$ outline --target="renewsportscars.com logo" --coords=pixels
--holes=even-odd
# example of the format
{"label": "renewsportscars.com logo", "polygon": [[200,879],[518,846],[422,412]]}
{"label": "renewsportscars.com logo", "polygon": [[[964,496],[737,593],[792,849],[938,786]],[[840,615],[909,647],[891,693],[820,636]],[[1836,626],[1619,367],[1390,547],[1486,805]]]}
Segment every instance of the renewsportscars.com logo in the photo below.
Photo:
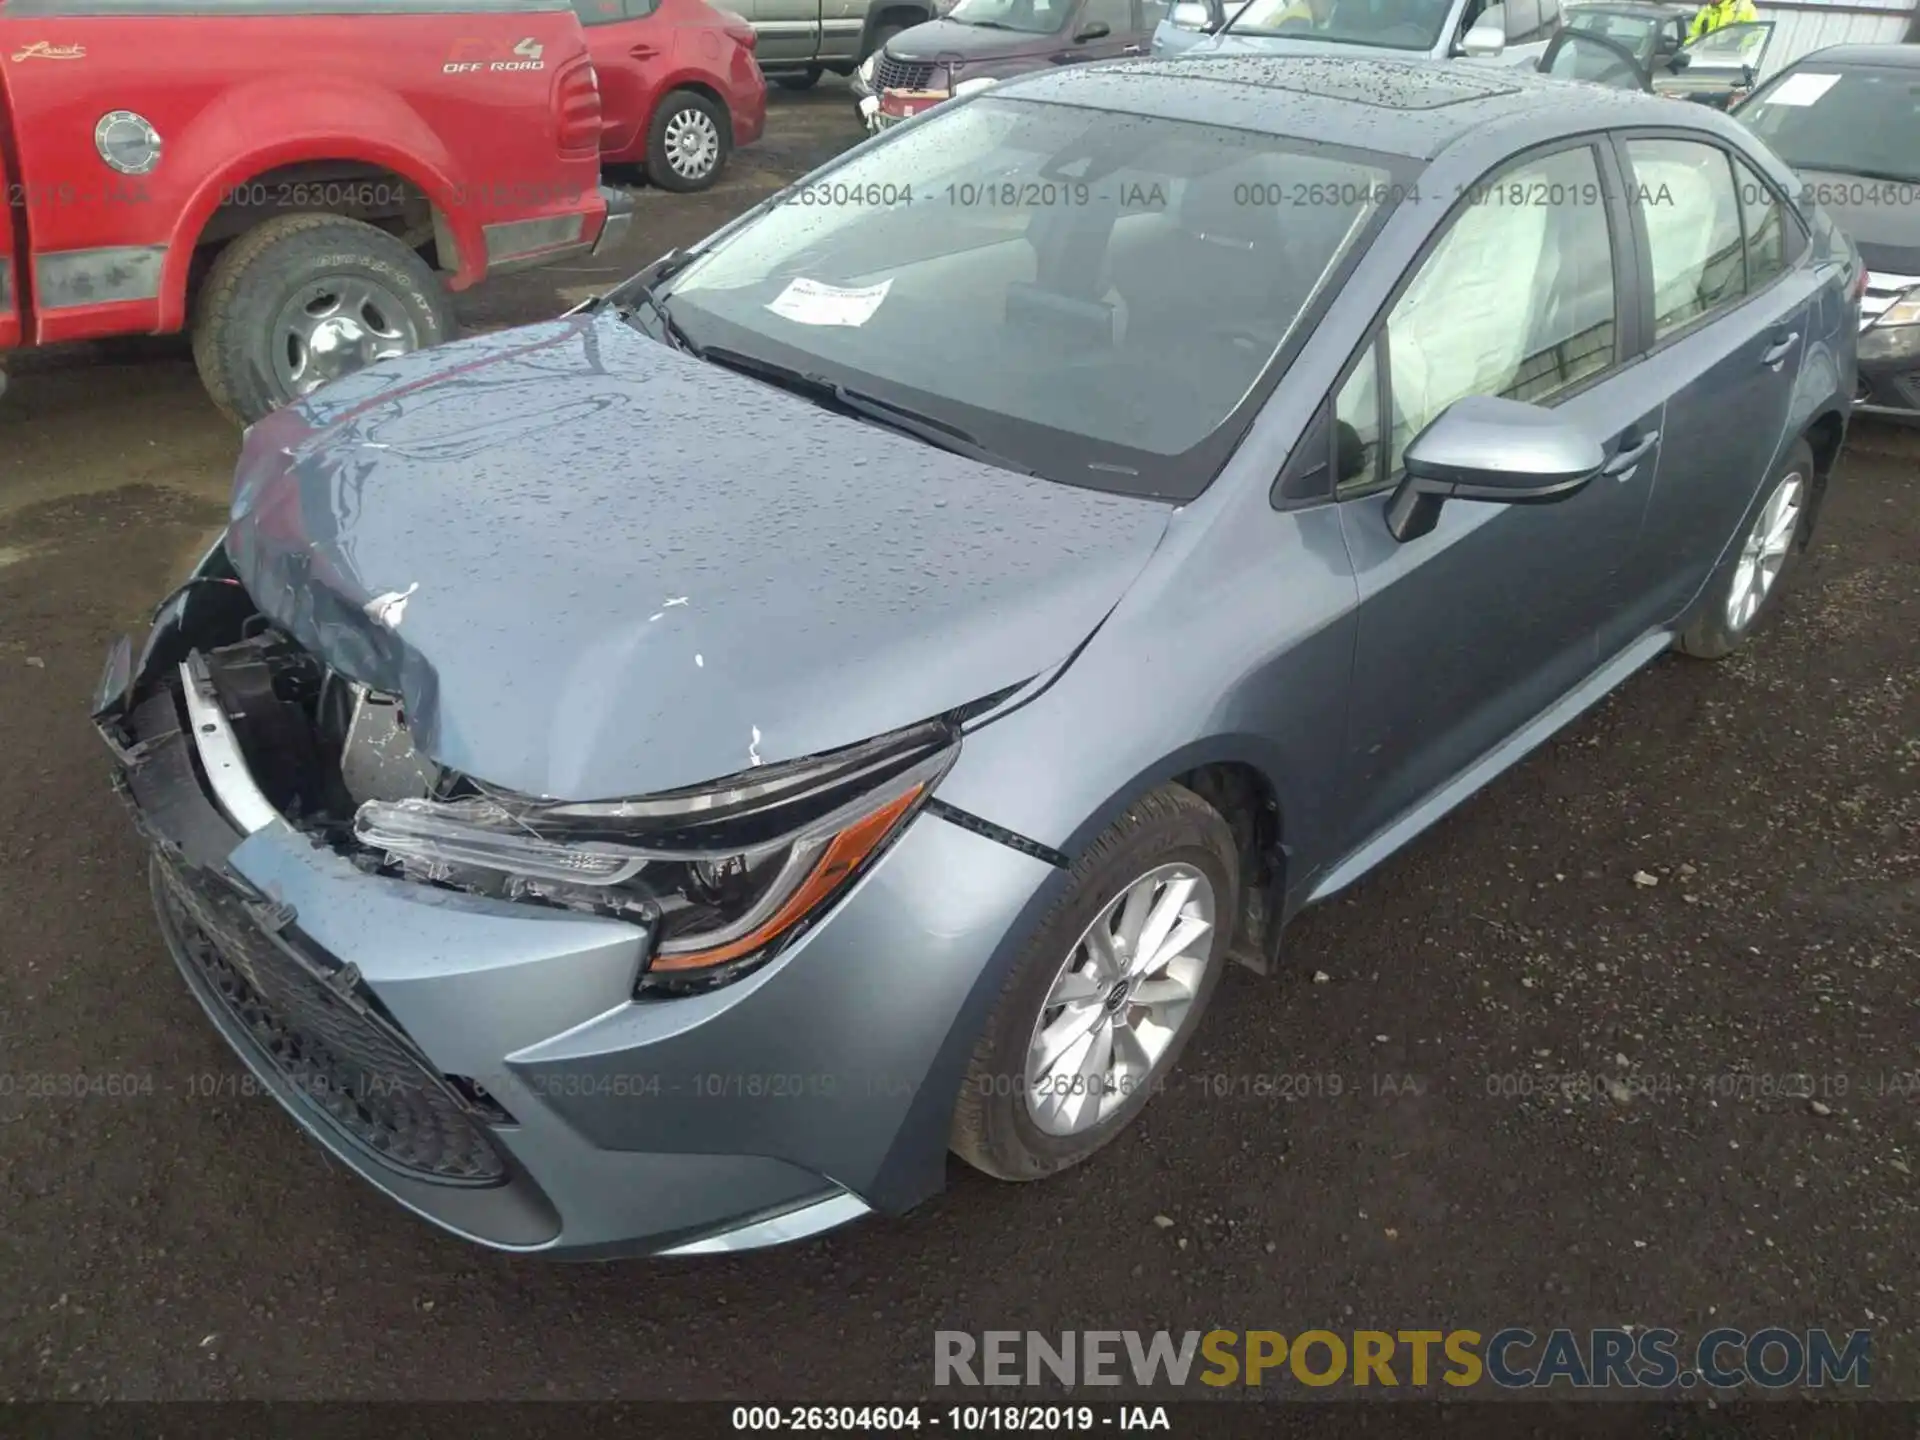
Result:
{"label": "renewsportscars.com logo", "polygon": [[1687,1343],[1672,1329],[1628,1327],[1547,1331],[1510,1327],[1486,1335],[1474,1330],[1307,1331],[1292,1335],[1272,1330],[987,1332],[936,1331],[933,1382],[938,1386],[1100,1385],[1243,1386],[1471,1387],[1665,1390],[1869,1386],[1871,1376],[1871,1332],[1769,1327],[1750,1332],[1723,1326]]}

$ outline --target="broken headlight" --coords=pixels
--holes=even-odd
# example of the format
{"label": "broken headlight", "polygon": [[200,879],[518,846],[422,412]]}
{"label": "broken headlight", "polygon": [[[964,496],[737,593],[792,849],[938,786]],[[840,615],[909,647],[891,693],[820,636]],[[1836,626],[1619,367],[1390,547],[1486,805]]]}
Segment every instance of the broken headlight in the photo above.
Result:
{"label": "broken headlight", "polygon": [[474,785],[474,793],[451,799],[368,800],[355,812],[355,836],[413,877],[486,893],[630,918],[651,928],[655,945],[641,982],[648,988],[691,988],[732,978],[770,957],[812,923],[904,826],[931,792],[958,754],[958,731],[938,721],[826,755],[751,770],[713,784],[632,800],[581,803],[538,800]]}

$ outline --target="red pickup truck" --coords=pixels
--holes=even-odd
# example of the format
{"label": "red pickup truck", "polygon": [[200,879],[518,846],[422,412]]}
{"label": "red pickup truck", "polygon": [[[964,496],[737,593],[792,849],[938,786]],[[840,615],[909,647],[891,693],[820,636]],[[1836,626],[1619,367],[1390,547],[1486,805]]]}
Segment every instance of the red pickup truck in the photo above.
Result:
{"label": "red pickup truck", "polygon": [[631,218],[631,200],[599,185],[600,96],[582,28],[569,0],[0,0],[0,328],[0,366],[10,347],[191,328],[196,364],[215,403],[243,423],[364,364],[453,337],[450,291],[465,290],[487,276],[605,248]]}

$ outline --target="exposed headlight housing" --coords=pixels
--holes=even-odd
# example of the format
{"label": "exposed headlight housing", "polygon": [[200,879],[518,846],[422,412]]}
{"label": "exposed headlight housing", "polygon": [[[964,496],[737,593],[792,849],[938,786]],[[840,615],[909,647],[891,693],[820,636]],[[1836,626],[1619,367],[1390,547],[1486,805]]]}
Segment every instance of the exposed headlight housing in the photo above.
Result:
{"label": "exposed headlight housing", "polygon": [[857,72],[862,80],[870,85],[873,81],[879,55],[879,51],[876,51],[859,64]]}
{"label": "exposed headlight housing", "polygon": [[1874,320],[1872,328],[1920,325],[1920,287],[1916,287],[1905,292]]}
{"label": "exposed headlight housing", "polygon": [[766,961],[808,928],[909,822],[958,755],[958,731],[942,720],[806,760],[757,768],[713,784],[639,799],[586,803],[542,801],[474,785],[474,793],[450,799],[368,800],[355,814],[355,838],[413,878],[499,896],[616,916],[646,925],[654,938],[640,987],[648,991],[700,989],[735,978]]}
{"label": "exposed headlight housing", "polygon": [[1865,360],[1897,360],[1920,356],[1920,286],[1905,292],[1870,323],[1858,338],[1858,357]]}
{"label": "exposed headlight housing", "polygon": [[953,98],[958,98],[990,88],[998,83],[996,79],[991,77],[979,77],[959,82],[953,88]]}

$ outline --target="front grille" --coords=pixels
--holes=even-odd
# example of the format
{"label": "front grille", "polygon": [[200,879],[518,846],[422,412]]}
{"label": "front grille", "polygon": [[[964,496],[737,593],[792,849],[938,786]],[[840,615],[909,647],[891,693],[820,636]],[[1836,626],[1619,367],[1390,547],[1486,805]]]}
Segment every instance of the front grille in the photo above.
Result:
{"label": "front grille", "polygon": [[352,993],[351,976],[331,976],[297,956],[287,939],[270,935],[235,888],[205,871],[183,869],[168,857],[154,856],[154,888],[162,919],[190,966],[296,1096],[347,1139],[381,1163],[418,1178],[462,1185],[494,1185],[507,1177],[503,1157],[448,1086],[427,1067],[399,1035]]}
{"label": "front grille", "polygon": [[900,61],[883,52],[876,68],[875,83],[876,90],[925,90],[931,85],[936,68],[933,63]]}

